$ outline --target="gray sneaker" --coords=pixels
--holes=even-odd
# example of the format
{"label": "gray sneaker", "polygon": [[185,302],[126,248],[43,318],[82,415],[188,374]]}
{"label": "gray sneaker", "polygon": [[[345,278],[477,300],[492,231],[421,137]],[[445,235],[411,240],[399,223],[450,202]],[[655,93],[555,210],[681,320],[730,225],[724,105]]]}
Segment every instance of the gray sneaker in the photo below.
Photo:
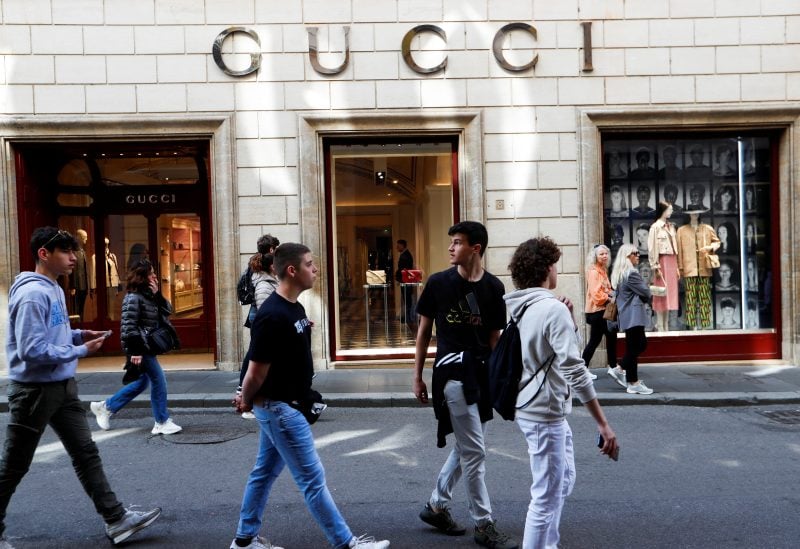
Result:
{"label": "gray sneaker", "polygon": [[125,514],[117,521],[106,525],[106,534],[113,544],[117,544],[125,540],[138,531],[143,529],[153,523],[161,515],[161,508],[156,508],[152,510],[145,512],[126,510]]}
{"label": "gray sneaker", "polygon": [[496,520],[485,525],[482,529],[476,526],[474,530],[474,541],[479,545],[493,549],[518,549],[519,545],[518,542],[509,536],[497,530],[496,525]]}
{"label": "gray sneaker", "polygon": [[421,520],[450,536],[460,536],[465,534],[466,528],[458,524],[452,517],[447,508],[435,512],[430,503],[426,503],[424,509],[420,512],[419,516]]}

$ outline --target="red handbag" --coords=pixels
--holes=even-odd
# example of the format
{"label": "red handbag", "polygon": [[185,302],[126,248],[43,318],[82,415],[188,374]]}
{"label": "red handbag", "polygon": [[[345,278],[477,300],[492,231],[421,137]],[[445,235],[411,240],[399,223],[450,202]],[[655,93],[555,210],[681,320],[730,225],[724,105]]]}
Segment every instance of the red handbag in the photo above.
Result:
{"label": "red handbag", "polygon": [[415,269],[402,269],[401,272],[402,283],[420,283],[422,280],[422,274],[421,270]]}

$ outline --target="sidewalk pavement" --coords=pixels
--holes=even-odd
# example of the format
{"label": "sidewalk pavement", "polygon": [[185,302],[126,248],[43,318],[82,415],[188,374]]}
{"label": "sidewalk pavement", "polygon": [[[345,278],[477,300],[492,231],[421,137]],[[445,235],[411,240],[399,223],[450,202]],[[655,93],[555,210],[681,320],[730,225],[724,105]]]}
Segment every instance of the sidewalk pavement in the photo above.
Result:
{"label": "sidewalk pavement", "polygon": [[[640,378],[655,391],[653,395],[629,395],[608,376],[605,369],[592,369],[598,376],[595,385],[601,403],[606,406],[642,404],[656,405],[727,406],[758,404],[800,404],[800,367],[786,364],[701,365],[697,364],[671,365],[640,365]],[[329,405],[341,407],[407,407],[419,405],[411,392],[412,368],[393,369],[337,369],[318,372],[313,384]],[[166,371],[170,408],[204,408],[229,406],[238,383],[238,372],[205,370],[201,371]],[[85,404],[107,398],[121,387],[122,371],[114,372],[78,373],[79,395]],[[0,412],[7,412],[7,376],[0,379]],[[150,407],[148,389],[128,406]],[[424,376],[430,392],[430,368],[425,368]]]}

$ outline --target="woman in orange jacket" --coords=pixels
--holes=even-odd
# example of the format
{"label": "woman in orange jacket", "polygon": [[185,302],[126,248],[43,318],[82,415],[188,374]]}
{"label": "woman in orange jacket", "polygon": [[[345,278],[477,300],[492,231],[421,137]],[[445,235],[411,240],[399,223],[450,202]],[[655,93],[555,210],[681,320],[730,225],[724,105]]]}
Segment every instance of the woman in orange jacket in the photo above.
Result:
{"label": "woman in orange jacket", "polygon": [[[597,347],[605,335],[606,339],[607,355],[609,369],[615,368],[617,364],[616,353],[616,331],[609,330],[607,323],[603,316],[606,305],[610,302],[612,290],[608,275],[608,267],[610,260],[610,251],[608,247],[602,244],[597,244],[590,251],[587,257],[586,281],[587,287],[585,303],[586,322],[590,327],[590,338],[581,356],[588,367]],[[596,375],[592,373],[592,378],[596,380]]]}

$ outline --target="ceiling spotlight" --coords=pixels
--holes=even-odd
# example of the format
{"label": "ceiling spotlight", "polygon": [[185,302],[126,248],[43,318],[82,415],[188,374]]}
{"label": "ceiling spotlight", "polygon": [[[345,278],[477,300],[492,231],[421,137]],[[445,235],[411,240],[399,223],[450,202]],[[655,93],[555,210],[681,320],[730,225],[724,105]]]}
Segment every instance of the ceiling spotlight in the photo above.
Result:
{"label": "ceiling spotlight", "polygon": [[380,186],[385,185],[386,176],[386,172],[384,171],[378,171],[376,172],[375,173],[375,184],[376,186]]}

